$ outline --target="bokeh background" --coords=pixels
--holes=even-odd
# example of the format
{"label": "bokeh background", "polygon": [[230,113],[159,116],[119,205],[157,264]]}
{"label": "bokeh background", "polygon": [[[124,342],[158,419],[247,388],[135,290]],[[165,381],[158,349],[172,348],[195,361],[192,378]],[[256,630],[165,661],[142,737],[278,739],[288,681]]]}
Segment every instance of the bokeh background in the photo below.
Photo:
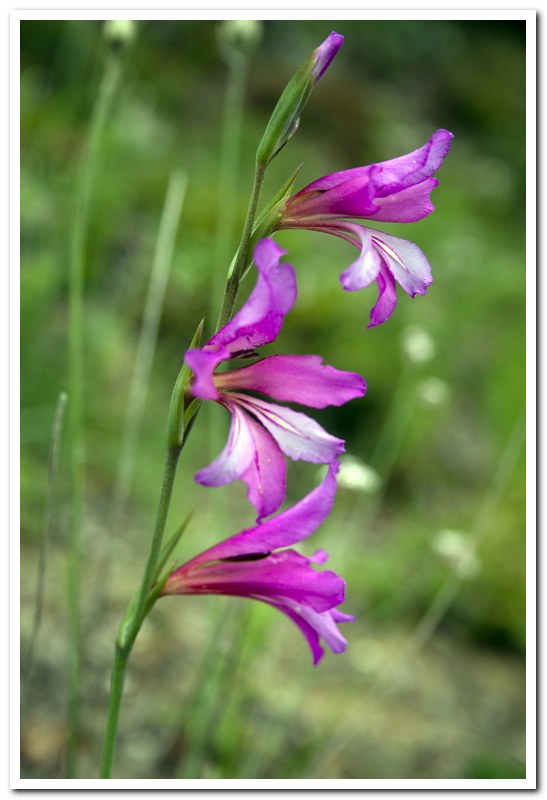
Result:
{"label": "bokeh background", "polygon": [[[455,137],[433,197],[437,212],[414,226],[382,226],[421,245],[433,267],[435,281],[424,298],[403,295],[389,324],[365,330],[376,289],[342,293],[337,276],[356,255],[346,243],[306,231],[278,234],[299,277],[299,300],[271,352],[321,353],[327,363],[364,374],[369,387],[365,398],[315,415],[330,432],[346,439],[349,455],[333,513],[303,553],[324,546],[331,554],[330,565],[347,580],[348,651],[313,668],[305,641],[290,621],[260,603],[218,598],[168,598],[157,604],[134,649],[122,714],[115,778],[516,778],[524,776],[525,539],[524,406],[525,298],[524,205],[525,172],[525,27],[521,21],[266,21],[249,60],[237,167],[227,200],[219,197],[219,162],[225,98],[230,69],[218,38],[219,22],[139,22],[134,41],[122,54],[123,71],[101,143],[90,208],[85,267],[85,515],[83,535],[83,728],[80,746],[80,776],[96,778],[105,718],[110,664],[117,623],[141,573],[160,487],[166,410],[183,354],[202,315],[210,333],[225,271],[238,240],[252,181],[254,151],[277,98],[295,67],[333,29],[345,35],[345,45],[311,96],[298,132],[268,170],[264,202],[302,161],[298,189],[323,174],[401,155],[422,145],[436,128],[449,128]],[[22,777],[45,778],[64,776],[67,609],[65,587],[68,516],[68,435],[62,431],[53,520],[44,570],[38,563],[49,489],[48,471],[53,419],[59,392],[67,390],[68,275],[76,186],[92,108],[110,52],[101,23],[88,21],[26,21],[21,23],[21,452],[22,654],[28,653],[40,569],[45,588],[29,683],[23,684]],[[188,178],[126,504],[114,511],[123,432],[143,310],[168,180],[175,169]],[[181,560],[253,523],[241,483],[214,491],[195,486],[192,475],[219,451],[228,422],[220,407],[204,411],[183,454],[168,529],[196,510],[177,552]],[[314,465],[290,464],[288,502],[295,502],[319,480]],[[218,242],[219,202],[229,224],[224,245]]]}

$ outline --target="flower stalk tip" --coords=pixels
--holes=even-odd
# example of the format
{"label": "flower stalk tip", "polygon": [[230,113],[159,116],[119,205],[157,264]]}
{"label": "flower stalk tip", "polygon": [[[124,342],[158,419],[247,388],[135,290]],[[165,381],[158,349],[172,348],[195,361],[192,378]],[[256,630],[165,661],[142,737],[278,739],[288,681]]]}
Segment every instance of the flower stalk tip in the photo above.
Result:
{"label": "flower stalk tip", "polygon": [[258,148],[256,158],[257,163],[265,166],[269,163],[296,132],[303,109],[315,85],[327,69],[335,56],[343,41],[343,37],[339,34],[332,32],[323,43],[310,54],[293,75],[282,94],[275,107]]}

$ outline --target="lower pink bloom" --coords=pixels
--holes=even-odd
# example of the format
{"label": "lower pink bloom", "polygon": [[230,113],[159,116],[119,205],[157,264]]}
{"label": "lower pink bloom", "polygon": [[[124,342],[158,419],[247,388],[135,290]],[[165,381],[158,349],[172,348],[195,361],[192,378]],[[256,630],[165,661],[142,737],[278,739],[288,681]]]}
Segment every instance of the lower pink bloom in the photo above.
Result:
{"label": "lower pink bloom", "polygon": [[312,565],[324,563],[329,555],[324,551],[317,551],[312,557],[305,557],[291,549],[279,549],[296,543],[311,535],[330,513],[335,496],[337,464],[332,464],[324,481],[299,503],[265,522],[225,540],[203,552],[173,572],[164,585],[162,595],[185,594],[217,594],[244,597],[264,602],[279,610],[295,622],[306,638],[312,651],[314,664],[319,662],[324,652],[320,642],[321,638],[334,653],[344,652],[347,645],[336,624],[354,619],[337,608],[345,599],[345,582],[330,570],[316,571]]}

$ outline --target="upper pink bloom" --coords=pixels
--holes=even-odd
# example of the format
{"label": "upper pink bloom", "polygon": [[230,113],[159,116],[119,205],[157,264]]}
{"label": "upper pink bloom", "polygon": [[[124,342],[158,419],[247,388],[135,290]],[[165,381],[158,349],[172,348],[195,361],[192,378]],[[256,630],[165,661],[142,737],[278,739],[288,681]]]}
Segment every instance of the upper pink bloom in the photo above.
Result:
{"label": "upper pink bloom", "polygon": [[404,156],[383,162],[327,175],[313,182],[287,201],[278,229],[301,228],[320,231],[338,236],[355,245],[360,251],[359,258],[339,276],[343,287],[348,291],[356,291],[377,280],[379,298],[371,313],[369,327],[382,323],[390,316],[396,305],[395,282],[399,283],[408,295],[424,294],[432,281],[431,268],[423,252],[413,243],[355,223],[345,218],[359,218],[373,221],[405,223],[418,221],[435,210],[430,198],[431,191],[438,185],[438,180],[433,176],[449,150],[453,134],[443,129],[436,131],[424,146]]}
{"label": "upper pink bloom", "polygon": [[271,356],[237,369],[219,373],[213,372],[223,361],[255,354],[255,348],[273,341],[281,329],[284,317],[296,301],[296,279],[291,265],[279,263],[284,251],[271,239],[262,239],[255,248],[254,258],[259,274],[255,288],[241,310],[201,348],[188,351],[185,359],[195,376],[191,391],[195,397],[216,401],[231,413],[232,421],[227,446],[209,466],[196,473],[196,481],[207,486],[220,486],[239,479],[247,484],[249,501],[257,508],[258,520],[276,511],[285,498],[286,465],[283,453],[293,459],[325,464],[333,463],[344,450],[344,442],[328,434],[317,422],[302,413],[247,393],[252,392],[267,395],[275,400],[293,402],[317,408],[342,404],[365,393],[365,383],[358,374],[338,370],[323,364],[321,357],[313,355]]}
{"label": "upper pink bloom", "polygon": [[231,537],[208,549],[179,568],[170,575],[163,588],[162,595],[185,594],[218,594],[246,597],[267,603],[283,612],[296,623],[307,639],[313,654],[314,665],[318,663],[323,654],[320,638],[336,653],[344,652],[347,644],[337,628],[338,622],[353,621],[352,617],[341,612],[336,608],[345,600],[345,585],[343,580],[331,570],[318,572],[310,565],[324,563],[329,555],[324,551],[318,551],[311,557],[305,557],[291,549],[279,550],[296,543],[311,535],[330,513],[335,495],[337,464],[332,464],[324,481],[299,503],[265,522]]}

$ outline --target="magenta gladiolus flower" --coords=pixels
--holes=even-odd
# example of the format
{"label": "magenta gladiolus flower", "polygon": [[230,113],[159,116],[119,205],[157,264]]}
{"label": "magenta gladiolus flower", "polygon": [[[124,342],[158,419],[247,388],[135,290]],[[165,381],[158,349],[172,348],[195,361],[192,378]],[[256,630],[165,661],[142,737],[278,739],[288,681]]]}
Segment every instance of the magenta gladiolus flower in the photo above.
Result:
{"label": "magenta gladiolus flower", "polygon": [[279,550],[294,544],[310,536],[330,513],[335,496],[337,464],[332,464],[324,481],[299,503],[265,522],[231,537],[208,549],[173,572],[164,585],[162,595],[185,594],[216,594],[246,597],[262,601],[280,610],[295,622],[306,638],[312,651],[314,664],[319,662],[323,654],[320,637],[334,653],[343,652],[348,644],[336,627],[339,622],[352,621],[353,617],[340,612],[337,607],[345,600],[345,582],[332,571],[317,572],[311,565],[324,563],[329,555],[324,551],[318,551],[311,557],[305,557],[291,549]]}
{"label": "magenta gladiolus flower", "polygon": [[196,481],[207,486],[221,486],[240,478],[248,486],[247,496],[258,512],[258,520],[277,510],[285,498],[286,465],[283,453],[292,459],[321,464],[333,463],[344,450],[344,442],[330,435],[315,421],[301,413],[247,393],[251,392],[269,396],[275,400],[299,403],[316,408],[342,404],[365,393],[366,385],[359,374],[340,371],[322,363],[322,358],[314,355],[279,355],[267,357],[241,368],[219,373],[213,372],[223,361],[255,354],[255,348],[273,341],[279,333],[284,319],[296,300],[296,279],[291,265],[279,263],[284,251],[271,239],[262,239],[255,248],[254,257],[259,274],[256,286],[244,306],[203,348],[187,351],[186,362],[196,376],[190,390],[195,397],[216,401],[231,413],[232,421],[227,445],[217,459],[196,474]]}
{"label": "magenta gladiolus flower", "polygon": [[347,291],[360,290],[376,280],[379,293],[378,301],[371,311],[369,328],[388,320],[396,305],[396,282],[411,296],[424,295],[432,280],[430,265],[421,249],[413,243],[355,223],[345,218],[356,218],[382,222],[415,223],[435,210],[429,195],[439,182],[433,176],[449,150],[453,134],[442,129],[435,132],[424,146],[407,155],[384,162],[327,175],[310,184],[287,201],[284,212],[277,229],[305,228],[335,235],[355,245],[360,251],[359,258],[341,274],[340,281]]}

